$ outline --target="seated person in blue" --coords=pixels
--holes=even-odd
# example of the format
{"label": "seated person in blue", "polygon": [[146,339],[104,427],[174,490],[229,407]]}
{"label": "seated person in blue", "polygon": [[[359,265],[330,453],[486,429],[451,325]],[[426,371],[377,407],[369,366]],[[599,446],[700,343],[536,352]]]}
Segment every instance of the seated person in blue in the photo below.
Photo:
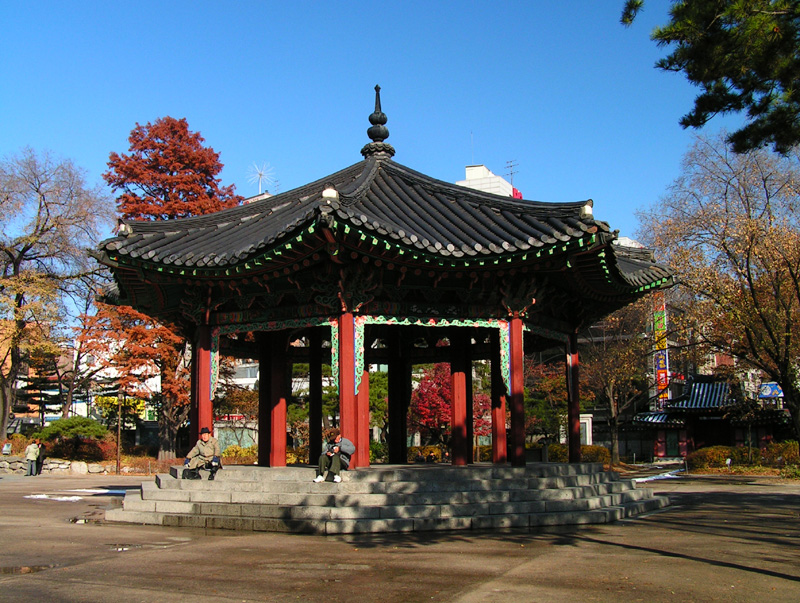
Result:
{"label": "seated person in blue", "polygon": [[327,471],[327,481],[332,481],[338,483],[342,481],[340,473],[342,469],[348,469],[352,455],[355,453],[355,445],[348,439],[342,437],[338,429],[334,429],[329,434],[327,444],[319,460],[319,464],[314,482],[323,482]]}
{"label": "seated person in blue", "polygon": [[201,479],[199,472],[200,469],[206,469],[210,470],[209,480],[214,480],[216,472],[221,468],[221,464],[220,460],[221,454],[220,447],[217,439],[212,436],[209,427],[203,427],[200,432],[200,438],[192,449],[188,453],[184,463],[185,469],[182,477],[185,479]]}

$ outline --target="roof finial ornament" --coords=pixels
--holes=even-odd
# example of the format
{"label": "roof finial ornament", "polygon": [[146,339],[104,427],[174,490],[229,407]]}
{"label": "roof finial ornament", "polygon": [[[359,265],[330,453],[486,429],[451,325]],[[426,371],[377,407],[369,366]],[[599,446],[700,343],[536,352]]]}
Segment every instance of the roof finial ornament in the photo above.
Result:
{"label": "roof finial ornament", "polygon": [[390,158],[395,154],[394,148],[389,144],[384,142],[389,136],[389,131],[385,125],[388,120],[387,116],[382,112],[380,96],[380,85],[375,85],[375,111],[369,116],[369,120],[372,125],[368,128],[367,133],[370,138],[373,142],[369,143],[362,148],[361,152],[364,157],[372,156]]}

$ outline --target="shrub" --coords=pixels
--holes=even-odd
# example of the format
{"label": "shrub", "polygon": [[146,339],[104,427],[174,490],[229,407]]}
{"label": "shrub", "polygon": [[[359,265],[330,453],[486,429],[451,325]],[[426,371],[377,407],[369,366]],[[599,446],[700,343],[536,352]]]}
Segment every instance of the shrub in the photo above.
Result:
{"label": "shrub", "polygon": [[442,448],[439,446],[410,446],[407,451],[407,460],[410,462],[427,462],[428,457],[432,454],[436,462],[440,462],[442,459]]}
{"label": "shrub", "polygon": [[733,465],[757,465],[761,464],[761,451],[756,448],[749,448],[745,446],[738,446],[729,448],[729,454]]}
{"label": "shrub", "polygon": [[52,441],[57,439],[78,438],[103,438],[108,432],[107,428],[94,420],[83,417],[72,417],[65,419],[59,419],[53,422],[48,426],[33,434],[32,437],[37,437],[44,441]]}
{"label": "shrub", "polygon": [[763,460],[764,464],[771,466],[794,465],[800,464],[800,456],[798,446],[798,442],[794,441],[779,443],[770,443],[762,450]]}
{"label": "shrub", "polygon": [[74,460],[95,462],[116,459],[116,439],[109,433],[104,439],[73,437],[68,439],[60,438],[53,442],[45,442],[45,456]]}
{"label": "shrub", "polygon": [[583,445],[581,448],[581,462],[592,462],[610,464],[611,460],[611,456],[610,452],[605,446]]}
{"label": "shrub", "polygon": [[388,447],[385,442],[375,441],[371,441],[370,446],[369,457],[370,463],[385,463],[388,459]]}
{"label": "shrub", "polygon": [[791,465],[785,467],[781,469],[780,474],[781,477],[787,479],[800,479],[800,466],[796,465]]}
{"label": "shrub", "polygon": [[492,461],[492,445],[485,445],[483,446],[476,446],[476,459],[479,461]]}
{"label": "shrub", "polygon": [[11,451],[11,455],[19,455],[23,454],[25,449],[31,440],[28,439],[25,435],[19,434],[12,434],[8,439],[12,446]]}
{"label": "shrub", "polygon": [[158,446],[134,445],[129,447],[125,446],[124,447],[125,452],[131,457],[156,457],[158,453]]}
{"label": "shrub", "polygon": [[244,449],[240,446],[235,444],[229,446],[222,451],[222,457],[225,458],[235,459],[236,458],[243,455]]}
{"label": "shrub", "polygon": [[564,463],[568,462],[568,447],[565,445],[556,443],[548,444],[548,458],[549,462],[559,462]]}
{"label": "shrub", "polygon": [[230,463],[233,464],[252,464],[258,461],[258,446],[254,445],[246,448],[241,447],[237,445],[231,445],[222,452],[222,457]]}
{"label": "shrub", "polygon": [[[289,464],[308,463],[309,450],[307,446],[301,446],[303,447],[292,448],[288,448],[286,454],[286,463]],[[257,461],[257,454],[256,459]]]}
{"label": "shrub", "polygon": [[[602,446],[586,445],[581,445],[581,462],[594,462],[610,464],[611,458],[610,451],[606,448]],[[552,443],[548,445],[548,461],[552,462],[567,463],[569,459],[569,450],[567,445],[556,443]]]}
{"label": "shrub", "polygon": [[687,455],[686,461],[690,468],[721,468],[727,466],[726,461],[729,458],[733,459],[734,453],[733,448],[726,446],[711,446],[713,447],[702,448]]}

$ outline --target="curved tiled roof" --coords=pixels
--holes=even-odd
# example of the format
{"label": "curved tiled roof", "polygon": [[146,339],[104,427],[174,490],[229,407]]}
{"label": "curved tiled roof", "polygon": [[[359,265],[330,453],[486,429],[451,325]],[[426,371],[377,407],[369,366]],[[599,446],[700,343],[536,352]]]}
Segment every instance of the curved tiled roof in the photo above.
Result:
{"label": "curved tiled roof", "polygon": [[437,180],[393,161],[394,150],[387,142],[386,118],[376,95],[376,111],[370,116],[372,141],[361,150],[364,160],[299,188],[209,215],[165,221],[121,221],[118,236],[102,241],[95,256],[114,271],[121,303],[128,303],[152,315],[189,325],[211,320],[212,308],[221,322],[243,320],[242,316],[315,316],[337,312],[346,296],[348,306],[378,313],[427,314],[433,316],[504,316],[513,308],[523,313],[534,304],[529,320],[540,327],[567,330],[603,316],[643,295],[649,289],[670,286],[674,281],[671,271],[654,262],[652,252],[612,245],[617,236],[605,222],[594,219],[591,200],[554,203],[509,198]]}
{"label": "curved tiled roof", "polygon": [[656,411],[652,412],[637,413],[632,421],[636,424],[651,426],[674,427],[685,427],[686,423],[684,418],[671,415],[667,412],[663,411]]}
{"label": "curved tiled roof", "polygon": [[668,410],[687,410],[700,411],[717,410],[732,405],[733,401],[730,398],[730,387],[728,383],[723,381],[714,381],[702,379],[700,376],[696,376],[694,381],[691,386],[689,394],[685,398],[677,400],[669,405]]}
{"label": "curved tiled roof", "polygon": [[[593,219],[590,213],[591,200],[572,203],[548,203],[511,199],[443,182],[426,176],[388,159],[369,158],[318,181],[279,195],[216,213],[187,219],[154,222],[126,221],[121,224],[120,235],[101,244],[102,251],[153,263],[190,267],[226,267],[246,261],[295,231],[325,215],[412,249],[448,259],[489,256],[534,250],[583,237],[588,233],[609,233],[608,224]],[[334,188],[339,199],[323,197],[323,190]]]}

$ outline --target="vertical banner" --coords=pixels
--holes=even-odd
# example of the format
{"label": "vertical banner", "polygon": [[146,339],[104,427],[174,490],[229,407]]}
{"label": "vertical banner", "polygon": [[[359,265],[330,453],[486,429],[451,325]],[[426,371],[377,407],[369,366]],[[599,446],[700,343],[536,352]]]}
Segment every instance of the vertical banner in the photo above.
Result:
{"label": "vertical banner", "polygon": [[656,410],[662,410],[670,399],[669,384],[669,363],[667,339],[667,315],[664,291],[659,291],[653,294],[654,307],[653,318],[654,348],[654,369],[656,380],[657,395]]}

